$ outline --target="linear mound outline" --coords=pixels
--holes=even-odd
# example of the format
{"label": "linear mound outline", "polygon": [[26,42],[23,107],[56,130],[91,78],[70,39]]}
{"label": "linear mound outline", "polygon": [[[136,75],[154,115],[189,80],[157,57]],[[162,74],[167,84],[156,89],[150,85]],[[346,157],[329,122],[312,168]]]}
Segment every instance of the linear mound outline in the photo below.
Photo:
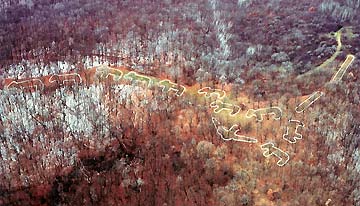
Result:
{"label": "linear mound outline", "polygon": [[346,57],[345,61],[342,64],[336,73],[335,73],[330,81],[331,82],[341,81],[341,80],[345,74],[348,69],[351,65],[355,59],[355,56],[351,54],[348,54]]}
{"label": "linear mound outline", "polygon": [[[314,92],[307,98],[299,104],[296,106],[295,110],[297,113],[301,113],[311,106],[311,105],[321,97],[324,95],[325,95],[325,93],[321,91],[316,91]],[[301,108],[302,107],[304,108]]]}

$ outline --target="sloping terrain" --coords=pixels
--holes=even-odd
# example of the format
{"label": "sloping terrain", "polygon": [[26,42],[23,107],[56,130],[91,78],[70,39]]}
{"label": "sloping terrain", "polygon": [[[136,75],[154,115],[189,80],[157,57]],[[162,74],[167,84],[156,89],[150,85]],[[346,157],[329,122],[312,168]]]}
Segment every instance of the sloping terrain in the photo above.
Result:
{"label": "sloping terrain", "polygon": [[359,42],[358,13],[360,1],[301,1],[295,2],[270,0],[184,1],[84,1],[7,0],[2,3],[0,19],[0,62],[1,66],[0,115],[0,205],[260,205],[328,205],[360,205],[360,133]]}

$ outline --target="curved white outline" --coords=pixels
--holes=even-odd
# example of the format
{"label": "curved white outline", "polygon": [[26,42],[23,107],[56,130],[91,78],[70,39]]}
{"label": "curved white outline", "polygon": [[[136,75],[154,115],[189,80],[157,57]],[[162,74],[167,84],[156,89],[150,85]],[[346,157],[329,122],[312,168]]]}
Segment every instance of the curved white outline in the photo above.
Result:
{"label": "curved white outline", "polygon": [[[115,81],[119,81],[123,76],[123,72],[119,70],[105,66],[101,66],[101,67],[96,68],[96,74],[100,74],[100,77],[106,79],[110,76],[112,76]],[[106,73],[106,77],[105,75]],[[121,74],[118,74],[119,73]]]}
{"label": "curved white outline", "polygon": [[339,81],[342,79],[347,70],[354,60],[355,58],[355,56],[351,54],[348,54],[346,57],[345,61],[342,64],[337,72],[335,73],[330,81],[330,82]]}
{"label": "curved white outline", "polygon": [[[233,141],[251,143],[256,143],[259,141],[255,138],[242,135],[238,135],[237,132],[241,130],[235,128],[239,127],[237,126],[239,125],[235,124],[230,127],[230,129],[226,129],[225,127],[220,125],[220,123],[216,118],[212,117],[212,122],[214,125],[218,135],[225,141]],[[222,129],[226,132],[230,132],[236,137],[225,138],[223,134],[220,130]]]}
{"label": "curved white outline", "polygon": [[[216,100],[210,103],[210,107],[214,108],[214,113],[216,113],[216,114],[222,111],[222,110],[226,110],[231,111],[230,116],[234,116],[240,112],[241,110],[241,108],[237,105],[236,105],[225,103],[220,100]],[[233,112],[236,111],[235,113]]]}
{"label": "curved white outline", "polygon": [[[288,142],[292,144],[295,144],[297,141],[298,140],[302,139],[302,134],[299,133],[298,130],[300,127],[304,128],[305,126],[305,124],[304,123],[299,121],[300,120],[293,120],[291,119],[287,122],[292,123],[296,123],[296,127],[294,133],[295,134],[293,137],[292,135],[293,140],[290,139],[289,134],[289,126],[287,126],[285,134],[283,134],[282,138]],[[295,136],[295,135],[299,135],[297,136],[299,137]],[[289,137],[284,137],[287,136]]]}
{"label": "curved white outline", "polygon": [[[48,81],[50,82],[48,83],[55,83],[58,81],[55,78],[57,77],[59,80],[60,82],[62,79],[62,84],[66,85],[66,82],[73,82],[75,84],[81,84],[82,82],[82,77],[77,73],[73,73],[69,74],[56,74],[51,76]],[[79,82],[76,81],[76,77],[80,78],[79,79]],[[69,77],[73,77],[75,78],[68,79],[66,78]]]}
{"label": "curved white outline", "polygon": [[[246,117],[249,118],[255,117],[256,120],[260,122],[264,120],[263,116],[265,115],[272,114],[274,115],[273,119],[276,120],[280,120],[282,116],[282,109],[279,107],[266,107],[268,108],[253,109],[249,109],[246,114]],[[279,111],[280,112],[280,116],[278,117],[276,113],[272,111],[273,112],[269,112],[269,110],[275,109]],[[260,119],[258,119],[258,115],[255,114],[258,113],[259,113]]]}
{"label": "curved white outline", "polygon": [[[124,79],[127,79],[133,81],[138,81],[142,82],[146,81],[147,83],[148,88],[152,83],[152,79],[146,76],[138,74],[138,73],[134,71],[131,71],[129,72],[124,75],[123,74]],[[140,77],[144,79],[148,79],[147,80],[143,80],[139,79]]]}
{"label": "curved white outline", "polygon": [[[272,155],[276,156],[279,159],[276,164],[281,167],[285,165],[289,160],[290,158],[288,154],[288,153],[285,152],[277,147],[276,148],[272,142],[268,142],[260,146],[263,151],[263,156],[267,158],[271,156]],[[272,147],[275,151],[270,152],[270,150]],[[284,155],[285,157],[285,158],[281,156]],[[269,145],[271,146],[268,146]]]}
{"label": "curved white outline", "polygon": [[[175,83],[174,84],[171,80],[165,79],[163,80],[159,82],[158,81],[158,86],[161,87],[162,87],[162,92],[166,92],[164,91],[166,87],[166,86],[161,83],[169,82],[167,83],[171,85],[174,86],[174,87],[169,87],[168,92],[170,91],[174,91],[176,96],[182,96],[183,94],[186,90],[187,89],[183,86]],[[181,93],[179,88],[174,88],[176,86],[181,87],[182,89]],[[180,92],[180,95],[179,93]]]}
{"label": "curved white outline", "polygon": [[[45,86],[43,82],[41,79],[30,79],[30,80],[19,81],[13,81],[9,83],[6,87],[8,89],[14,86],[14,85],[20,86],[23,89],[23,88],[26,88],[29,89],[34,88],[35,86],[36,90],[42,91],[44,88]],[[25,86],[22,86],[22,84],[26,84],[29,83],[29,85],[25,87]],[[34,84],[36,81],[38,84]],[[38,84],[40,85],[40,87],[38,87]],[[31,81],[32,83],[30,83]]]}
{"label": "curved white outline", "polygon": [[[306,99],[298,105],[295,109],[295,110],[297,113],[301,113],[307,109],[309,107],[322,96],[324,95],[324,92],[318,91],[313,92],[307,99]],[[298,109],[301,107],[303,107],[302,109]],[[310,101],[312,102],[309,102]]]}
{"label": "curved white outline", "polygon": [[[212,96],[217,96],[217,98],[221,99],[225,97],[226,96],[226,92],[222,90],[218,89],[216,89],[209,87],[204,87],[200,89],[196,92],[201,95],[204,94],[205,94],[205,98],[210,98]],[[205,90],[210,90],[208,91],[203,91]]]}

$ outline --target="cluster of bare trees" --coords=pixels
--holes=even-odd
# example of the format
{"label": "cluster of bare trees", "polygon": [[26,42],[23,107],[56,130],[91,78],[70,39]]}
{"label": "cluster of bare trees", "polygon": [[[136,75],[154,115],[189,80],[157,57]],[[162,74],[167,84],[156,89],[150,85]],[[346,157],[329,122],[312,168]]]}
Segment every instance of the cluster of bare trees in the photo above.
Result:
{"label": "cluster of bare trees", "polygon": [[[195,79],[193,75],[197,70],[201,69],[211,74],[214,79],[224,78],[229,82],[239,81],[246,78],[243,71],[251,70],[250,67],[262,67],[266,68],[283,66],[287,68],[285,72],[286,76],[293,72],[293,68],[303,68],[305,59],[314,57],[306,55],[294,55],[297,50],[302,54],[306,50],[312,50],[319,40],[307,42],[300,48],[296,47],[306,41],[306,35],[298,29],[291,30],[288,20],[282,20],[281,16],[273,16],[265,21],[258,21],[262,13],[266,14],[267,10],[273,10],[272,15],[276,14],[285,3],[272,4],[270,0],[263,3],[255,1],[243,1],[225,2],[201,0],[196,4],[189,1],[181,3],[156,1],[148,2],[141,0],[137,0],[130,3],[126,2],[109,0],[88,2],[84,1],[69,1],[51,2],[43,0],[27,0],[25,1],[6,1],[10,6],[3,9],[1,36],[0,65],[5,68],[20,63],[16,68],[25,67],[24,72],[31,72],[35,69],[27,64],[43,67],[52,63],[65,62],[78,68],[84,66],[85,59],[89,58],[100,57],[102,62],[120,65],[128,65],[139,71],[152,74],[163,73],[175,79],[181,79],[188,83],[193,83]],[[290,15],[289,19],[309,18],[313,21],[318,21],[322,19],[321,15],[314,13],[283,11]],[[275,54],[283,54],[289,57],[283,61],[272,61],[270,66],[267,60]],[[300,24],[310,32],[315,30],[304,22]],[[301,1],[295,8],[304,6]],[[255,30],[252,25],[259,25]],[[255,31],[259,35],[252,35]],[[14,35],[5,35],[10,33]]]}
{"label": "cluster of bare trees", "polygon": [[[290,153],[298,155],[288,169],[277,170],[264,161],[260,151],[237,144],[226,144],[217,138],[206,107],[190,104],[188,99],[168,96],[159,89],[147,90],[135,85],[111,85],[73,86],[45,94],[38,92],[27,93],[14,89],[0,91],[0,205],[37,205],[47,203],[69,205],[166,205],[252,205],[256,198],[260,199],[267,195],[267,199],[278,204],[285,202],[294,205],[322,205],[330,200],[332,204],[359,204],[360,161],[359,140],[359,75],[354,73],[344,85],[327,85],[328,96],[310,112],[314,122],[302,118],[308,129],[304,131],[309,138],[293,148]],[[189,1],[136,0],[132,1],[98,0],[93,1],[5,0],[0,3],[0,76],[16,78],[32,77],[77,70],[100,64],[125,65],[143,73],[162,76],[184,84],[220,84],[224,87],[233,82],[236,97],[240,89],[246,91],[253,104],[268,100],[270,106],[281,98],[287,104],[289,99],[315,87],[312,82],[302,82],[295,86],[290,74],[302,73],[321,61],[334,44],[318,34],[338,30],[339,23],[326,21],[329,15],[342,21],[354,19],[360,1],[346,1],[343,6],[331,0],[320,4],[320,12],[314,12],[319,2],[299,2],[246,0],[232,1],[209,0]],[[260,134],[262,138],[277,131],[273,129]],[[356,51],[357,43],[344,49]],[[316,84],[327,77],[318,75]],[[251,124],[243,126],[245,130],[252,130]],[[35,188],[37,184],[45,185],[43,189]],[[33,188],[25,193],[23,188]]]}

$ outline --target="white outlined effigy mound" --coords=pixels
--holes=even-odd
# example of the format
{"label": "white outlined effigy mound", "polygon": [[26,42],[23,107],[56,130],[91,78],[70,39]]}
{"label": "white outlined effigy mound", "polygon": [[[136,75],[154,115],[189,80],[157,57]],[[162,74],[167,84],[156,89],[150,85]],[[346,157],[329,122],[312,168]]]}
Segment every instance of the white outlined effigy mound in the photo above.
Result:
{"label": "white outlined effigy mound", "polygon": [[306,99],[298,105],[295,109],[295,110],[297,113],[301,113],[303,112],[309,107],[322,96],[324,95],[324,93],[320,91],[315,91],[317,92],[314,92]]}
{"label": "white outlined effigy mound", "polygon": [[268,115],[272,114],[274,120],[280,120],[280,119],[282,116],[282,112],[281,108],[277,107],[270,107],[266,108],[254,109],[249,109],[246,114],[246,117],[249,118],[255,117],[257,119],[255,120],[259,122],[263,121],[263,117],[264,115]]}
{"label": "white outlined effigy mound", "polygon": [[221,99],[225,97],[226,95],[225,91],[219,89],[215,89],[210,87],[205,87],[200,89],[196,92],[201,95],[205,95],[205,98],[210,98],[211,96],[215,96],[219,99]]}
{"label": "white outlined effigy mound", "polygon": [[146,84],[148,87],[151,86],[152,82],[151,78],[148,77],[143,75],[138,74],[137,72],[131,71],[124,75],[124,79],[127,79],[131,81],[140,82],[146,83]]}
{"label": "white outlined effigy mound", "polygon": [[216,130],[218,135],[225,141],[233,141],[251,143],[257,143],[258,141],[256,138],[238,134],[239,131],[238,126],[237,124],[232,125],[229,130],[225,126],[222,126],[221,124],[216,118],[212,117],[212,122],[215,127]]}
{"label": "white outlined effigy mound", "polygon": [[103,65],[98,67],[97,66],[95,76],[97,76],[101,79],[106,79],[110,76],[114,79],[112,80],[118,81],[122,78],[123,74],[123,72],[119,70],[111,68],[105,65]]}
{"label": "white outlined effigy mound", "polygon": [[274,145],[274,143],[269,142],[262,145],[261,144],[261,148],[263,151],[263,156],[268,157],[266,158],[273,156],[277,157],[279,160],[277,161],[277,165],[281,167],[285,165],[289,160],[290,159],[288,153],[285,152],[280,149]]}
{"label": "white outlined effigy mound", "polygon": [[34,89],[36,91],[42,91],[44,88],[44,84],[42,80],[40,79],[29,79],[31,80],[19,81],[13,81],[5,87],[8,89],[13,88],[15,88],[23,90],[30,90]]}
{"label": "white outlined effigy mound", "polygon": [[178,96],[182,96],[186,90],[186,88],[184,86],[174,83],[167,79],[158,82],[158,86],[162,88],[162,92],[171,92],[171,91],[175,92],[175,95]]}
{"label": "white outlined effigy mound", "polygon": [[340,81],[343,77],[349,67],[352,63],[354,61],[355,57],[354,55],[348,54],[346,57],[345,61],[343,63],[339,69],[333,76],[331,80],[331,82],[338,81]]}
{"label": "white outlined effigy mound", "polygon": [[230,116],[234,116],[240,112],[241,110],[241,108],[237,105],[230,104],[228,103],[224,103],[223,101],[219,100],[215,100],[215,101],[210,103],[210,107],[213,108],[215,114],[216,113],[220,113],[220,112],[225,110],[230,112],[229,114]]}
{"label": "white outlined effigy mound", "polygon": [[[100,79],[106,79],[111,76],[115,80],[119,80],[123,78],[135,83],[142,83],[149,87],[155,85],[161,88],[163,92],[174,94],[177,96],[183,96],[187,89],[186,87],[175,83],[167,79],[159,80],[146,76],[141,75],[134,71],[125,72],[105,66],[96,68],[95,76],[100,76]],[[61,74],[52,75],[48,80],[48,82],[44,82],[40,79],[33,79],[21,81],[11,81],[5,88],[16,88],[24,90],[37,91],[43,90],[47,83],[51,85],[56,84],[60,86],[80,85],[83,81],[81,75],[77,73]],[[225,115],[234,116],[245,110],[244,108],[237,105],[226,102],[224,99],[226,95],[225,91],[209,87],[205,87],[198,90],[197,94],[204,96],[206,98],[211,98],[210,105],[215,115],[221,112]],[[257,138],[239,134],[241,131],[238,124],[232,124],[230,128],[223,125],[214,117],[212,117],[212,122],[215,127],[217,135],[224,141],[230,141],[250,143],[254,144],[259,142]],[[278,139],[294,145],[299,140],[303,138],[302,131],[305,126],[304,122],[290,118],[286,120],[285,131],[281,131],[283,136]],[[244,116],[249,119],[254,118],[258,124],[264,120],[264,116],[271,117],[271,120],[280,120],[284,118],[282,108],[274,106],[265,108],[249,109]],[[267,142],[259,146],[263,149],[263,154],[266,158],[273,156],[278,158],[277,165],[281,167],[285,165],[290,159],[288,154],[274,145],[272,142]],[[325,94],[321,89],[305,97],[306,99],[296,106],[292,114],[299,113],[303,113]],[[342,78],[356,57],[349,54],[341,66],[333,76],[330,82],[339,82]]]}
{"label": "white outlined effigy mound", "polygon": [[294,120],[290,119],[286,128],[286,131],[283,136],[283,139],[292,144],[294,144],[298,141],[296,140],[302,139],[302,135],[299,130],[300,130],[305,127],[305,125],[304,123],[297,120]]}
{"label": "white outlined effigy mound", "polygon": [[49,79],[49,83],[53,84],[64,85],[80,85],[82,83],[82,79],[80,75],[77,73],[73,73],[69,74],[58,74],[52,75]]}

